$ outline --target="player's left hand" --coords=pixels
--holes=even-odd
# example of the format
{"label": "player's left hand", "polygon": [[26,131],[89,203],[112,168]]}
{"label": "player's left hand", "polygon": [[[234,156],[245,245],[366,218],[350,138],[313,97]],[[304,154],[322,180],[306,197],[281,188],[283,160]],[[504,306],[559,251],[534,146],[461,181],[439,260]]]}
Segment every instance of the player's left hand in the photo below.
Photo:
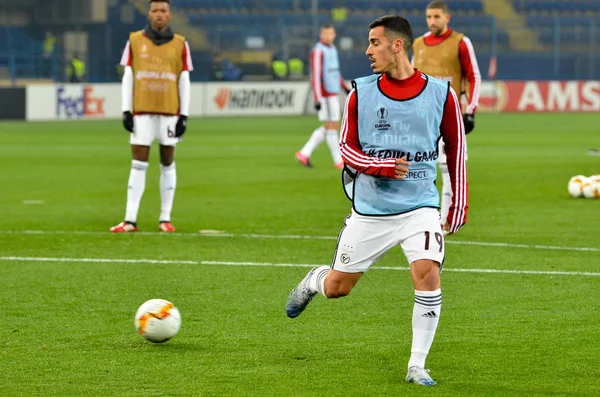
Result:
{"label": "player's left hand", "polygon": [[187,124],[187,116],[183,115],[180,115],[176,125],[175,132],[175,137],[180,137],[186,132]]}
{"label": "player's left hand", "polygon": [[408,167],[410,166],[410,162],[406,161],[406,156],[405,156],[401,158],[397,158],[395,161],[395,179],[404,179],[406,176],[408,172]]}
{"label": "player's left hand", "polygon": [[465,129],[465,134],[469,134],[474,128],[474,114],[465,114],[464,113],[463,118]]}
{"label": "player's left hand", "polygon": [[450,225],[448,221],[446,221],[446,222],[442,228],[443,235],[446,236],[452,234],[450,231]]}

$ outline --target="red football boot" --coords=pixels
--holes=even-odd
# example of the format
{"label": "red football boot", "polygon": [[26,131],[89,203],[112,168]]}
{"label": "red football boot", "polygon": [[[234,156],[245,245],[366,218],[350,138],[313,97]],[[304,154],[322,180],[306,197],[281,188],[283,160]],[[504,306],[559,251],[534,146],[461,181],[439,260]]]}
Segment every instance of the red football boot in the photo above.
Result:
{"label": "red football boot", "polygon": [[134,223],[123,221],[117,225],[110,228],[110,232],[115,233],[121,233],[134,232],[138,231],[137,225]]}
{"label": "red football boot", "polygon": [[172,225],[170,221],[161,221],[159,224],[159,230],[163,232],[175,232],[176,230],[176,228]]}

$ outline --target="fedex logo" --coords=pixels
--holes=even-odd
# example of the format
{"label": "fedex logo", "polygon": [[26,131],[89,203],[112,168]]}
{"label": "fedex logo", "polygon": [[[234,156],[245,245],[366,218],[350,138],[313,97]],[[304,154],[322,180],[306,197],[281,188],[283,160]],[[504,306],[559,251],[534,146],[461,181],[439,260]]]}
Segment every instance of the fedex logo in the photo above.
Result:
{"label": "fedex logo", "polygon": [[57,96],[56,117],[59,118],[64,117],[68,118],[77,117],[83,117],[104,116],[104,106],[105,98],[92,95],[94,91],[94,86],[84,86],[80,94],[74,96],[67,93],[67,87],[59,87],[57,90]]}

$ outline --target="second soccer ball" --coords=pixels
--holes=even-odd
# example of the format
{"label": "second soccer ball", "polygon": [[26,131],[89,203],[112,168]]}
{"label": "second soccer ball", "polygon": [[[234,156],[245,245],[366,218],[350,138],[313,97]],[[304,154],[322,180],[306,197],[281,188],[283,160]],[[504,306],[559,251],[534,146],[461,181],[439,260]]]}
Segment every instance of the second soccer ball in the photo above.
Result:
{"label": "second soccer ball", "polygon": [[600,181],[596,181],[590,178],[582,186],[582,192],[584,197],[586,198],[595,199],[599,199],[600,197]]}

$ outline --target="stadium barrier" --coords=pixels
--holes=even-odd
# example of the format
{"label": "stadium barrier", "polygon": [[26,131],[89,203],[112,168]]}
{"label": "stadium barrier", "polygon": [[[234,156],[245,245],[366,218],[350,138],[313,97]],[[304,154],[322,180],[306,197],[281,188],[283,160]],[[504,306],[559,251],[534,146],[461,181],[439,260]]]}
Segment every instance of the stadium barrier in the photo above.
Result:
{"label": "stadium barrier", "polygon": [[26,120],[26,89],[18,87],[16,88],[0,88],[0,120]]}
{"label": "stadium barrier", "polygon": [[[116,119],[121,118],[121,88],[119,83],[113,84],[73,84],[27,85],[26,91],[17,89],[0,90],[1,109],[0,118],[24,119],[31,121],[51,120]],[[261,83],[243,82],[229,83],[192,83],[190,117],[223,117],[251,115],[299,115],[314,112],[311,89],[307,82],[273,82]],[[482,83],[479,112],[600,112],[600,81],[487,81]]]}
{"label": "stadium barrier", "polygon": [[600,81],[589,80],[591,81],[490,81],[482,83],[479,112],[600,112]]}
{"label": "stadium barrier", "polygon": [[[304,113],[309,91],[309,84],[300,82],[278,83],[234,83],[192,83],[190,117],[260,115],[299,115]],[[49,85],[27,85],[26,104],[26,120],[33,121],[99,119],[117,119],[121,117],[121,85],[117,84],[71,84]]]}
{"label": "stadium barrier", "polygon": [[238,83],[205,83],[203,103],[204,103],[204,116],[280,115],[299,115],[304,113],[309,91],[309,84],[305,82],[267,83],[260,83],[240,82]]}

